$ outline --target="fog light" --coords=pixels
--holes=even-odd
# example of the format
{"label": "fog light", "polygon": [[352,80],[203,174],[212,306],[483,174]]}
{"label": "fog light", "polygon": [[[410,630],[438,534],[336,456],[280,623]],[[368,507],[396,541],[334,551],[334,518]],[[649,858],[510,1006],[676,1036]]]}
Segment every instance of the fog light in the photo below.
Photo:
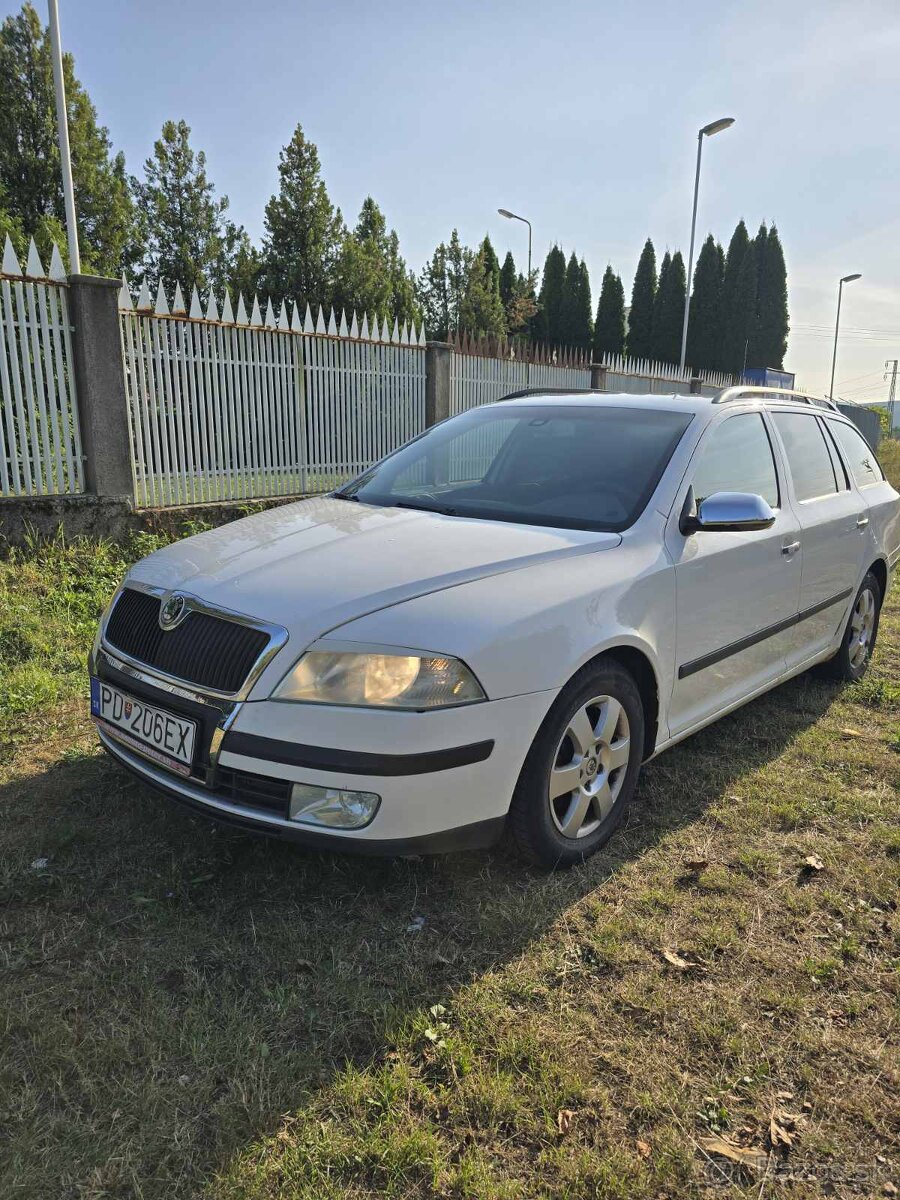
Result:
{"label": "fog light", "polygon": [[290,818],[300,822],[342,829],[358,829],[370,823],[376,813],[380,803],[380,796],[373,793],[295,783],[292,788],[289,811]]}

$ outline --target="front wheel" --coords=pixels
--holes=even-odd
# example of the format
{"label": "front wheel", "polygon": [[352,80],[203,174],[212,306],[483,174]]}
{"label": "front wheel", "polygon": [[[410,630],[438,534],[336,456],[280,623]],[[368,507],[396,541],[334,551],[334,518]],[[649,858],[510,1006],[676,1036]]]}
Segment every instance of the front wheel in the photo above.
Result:
{"label": "front wheel", "polygon": [[855,682],[865,674],[876,642],[882,597],[879,582],[871,572],[866,574],[857,593],[844,634],[840,648],[835,656],[824,664],[825,671],[832,678],[847,682]]}
{"label": "front wheel", "polygon": [[519,851],[528,858],[549,867],[570,866],[587,858],[607,842],[622,820],[637,783],[644,747],[644,713],[640,694],[630,674],[612,661],[582,669],[559,695],[539,731],[525,761],[511,805],[508,826]]}

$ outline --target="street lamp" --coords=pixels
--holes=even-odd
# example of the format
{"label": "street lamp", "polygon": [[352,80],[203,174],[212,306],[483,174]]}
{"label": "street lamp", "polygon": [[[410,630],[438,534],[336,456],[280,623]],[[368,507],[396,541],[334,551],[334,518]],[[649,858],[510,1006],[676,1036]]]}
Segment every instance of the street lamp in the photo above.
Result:
{"label": "street lamp", "polygon": [[698,142],[690,242],[689,257],[687,269],[686,289],[680,361],[681,371],[685,368],[686,346],[689,316],[694,246],[702,147],[704,136],[710,137],[730,127],[734,122],[734,118],[720,118],[701,128],[698,133]]}
{"label": "street lamp", "polygon": [[54,82],[60,156],[69,258],[69,270],[74,274],[79,274],[81,269],[70,151],[67,113],[57,0],[49,0],[48,7],[52,70]]}
{"label": "street lamp", "polygon": [[843,285],[861,278],[861,273],[854,273],[841,278],[839,282],[839,288],[835,332],[831,378],[831,383],[829,391],[829,398],[833,399],[833,393],[837,351],[842,291]]}
{"label": "street lamp", "polygon": [[531,222],[524,218],[504,208],[499,208],[498,214],[508,219],[521,221],[528,226],[528,270],[527,277],[530,286],[532,247],[532,229]]}

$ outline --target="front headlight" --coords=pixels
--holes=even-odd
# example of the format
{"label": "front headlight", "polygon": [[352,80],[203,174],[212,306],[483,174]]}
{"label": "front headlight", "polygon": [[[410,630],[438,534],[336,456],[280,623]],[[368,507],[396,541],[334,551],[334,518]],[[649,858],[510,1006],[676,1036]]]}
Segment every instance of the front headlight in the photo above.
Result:
{"label": "front headlight", "polygon": [[416,710],[460,705],[485,700],[485,693],[471,671],[458,659],[436,655],[411,655],[400,650],[380,652],[315,651],[305,653],[276,689],[273,696],[278,699],[333,705],[390,707]]}

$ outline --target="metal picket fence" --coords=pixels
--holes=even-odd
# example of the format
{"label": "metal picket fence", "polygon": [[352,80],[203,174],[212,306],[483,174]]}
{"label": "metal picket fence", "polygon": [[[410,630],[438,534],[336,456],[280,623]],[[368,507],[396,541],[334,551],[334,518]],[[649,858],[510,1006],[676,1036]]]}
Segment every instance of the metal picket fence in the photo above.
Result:
{"label": "metal picket fence", "polygon": [[83,470],[81,441],[72,364],[70,324],[64,266],[55,245],[48,276],[32,239],[24,273],[7,235],[0,273],[0,460],[0,496],[48,495],[83,491]]}
{"label": "metal picket fence", "polygon": [[552,364],[528,362],[510,358],[491,358],[455,351],[451,353],[450,374],[450,414],[454,415],[480,405],[498,400],[510,392],[526,388],[589,388],[591,375],[589,367],[556,366]]}
{"label": "metal picket fence", "polygon": [[177,286],[171,311],[161,284],[153,306],[145,286],[135,305],[123,280],[120,311],[137,503],[147,507],[313,493],[329,490],[423,430],[425,418],[425,352],[423,332],[356,318],[319,313],[315,323],[308,307],[304,318],[283,305],[277,317],[269,301],[264,317],[255,299],[249,317],[242,297],[234,313],[227,295],[220,310],[212,296],[204,313],[195,289],[188,314]]}

